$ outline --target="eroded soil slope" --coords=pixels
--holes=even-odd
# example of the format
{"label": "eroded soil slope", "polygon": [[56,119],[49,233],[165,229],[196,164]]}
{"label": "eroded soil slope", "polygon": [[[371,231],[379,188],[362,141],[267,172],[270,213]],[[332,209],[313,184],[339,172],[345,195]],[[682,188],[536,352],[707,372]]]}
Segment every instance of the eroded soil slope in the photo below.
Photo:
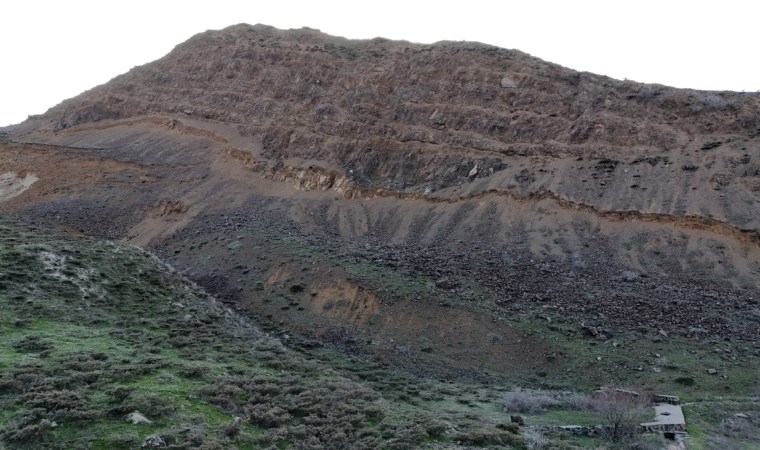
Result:
{"label": "eroded soil slope", "polygon": [[[37,180],[0,204],[4,216],[145,246],[234,307],[264,317],[275,329],[295,333],[386,365],[439,376],[494,377],[533,383],[603,383],[632,379],[673,389],[753,389],[747,369],[758,360],[760,265],[758,197],[760,190],[760,95],[680,90],[575,72],[517,52],[478,44],[445,42],[427,46],[383,40],[349,41],[306,29],[286,31],[243,25],[196,35],[162,59],[133,70],[8,130],[3,136],[0,170],[10,180]],[[655,360],[669,348],[669,363]],[[675,380],[691,377],[687,387]]]}

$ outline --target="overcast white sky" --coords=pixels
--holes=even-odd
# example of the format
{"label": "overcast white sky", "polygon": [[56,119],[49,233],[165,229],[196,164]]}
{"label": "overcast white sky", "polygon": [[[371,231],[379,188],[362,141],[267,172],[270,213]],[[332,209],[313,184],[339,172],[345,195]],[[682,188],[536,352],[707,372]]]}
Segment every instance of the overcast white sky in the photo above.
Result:
{"label": "overcast white sky", "polygon": [[573,0],[501,0],[417,1],[413,0],[337,1],[326,0],[296,1],[278,0],[252,1],[207,0],[203,1],[133,0],[122,2],[73,0],[57,1],[14,0],[3,3],[0,43],[0,126],[20,122],[30,114],[37,114],[62,101],[130,69],[161,57],[195,33],[239,23],[262,23],[282,28],[314,27],[330,34],[354,38],[382,37],[428,43],[440,40],[470,40],[516,49],[571,68],[639,81],[710,90],[759,91],[760,85],[759,30],[760,0],[685,1],[667,0],[614,1]]}

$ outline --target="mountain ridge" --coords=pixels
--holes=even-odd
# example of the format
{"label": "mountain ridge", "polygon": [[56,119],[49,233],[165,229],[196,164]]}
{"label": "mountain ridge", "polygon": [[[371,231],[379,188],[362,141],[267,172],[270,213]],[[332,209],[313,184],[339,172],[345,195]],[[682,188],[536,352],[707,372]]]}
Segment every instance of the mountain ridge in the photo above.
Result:
{"label": "mountain ridge", "polygon": [[[739,141],[757,138],[760,96],[753,94],[699,92],[615,80],[562,68],[514,51],[468,44],[461,48],[449,44],[419,45],[382,40],[348,41],[307,30],[280,31],[270,27],[239,25],[196,35],[163,58],[136,69],[82,95],[58,105],[26,126],[55,133],[75,125],[154,114],[220,121],[238,127],[236,131],[262,147],[257,151],[270,160],[295,158],[320,160],[329,169],[355,173],[356,180],[366,187],[378,186],[393,178],[392,189],[436,190],[467,179],[474,155],[570,156],[615,160],[622,155],[641,158],[667,158],[672,152],[688,167],[697,166],[705,147],[729,146],[740,153]],[[454,154],[446,161],[431,164],[429,154]],[[403,152],[405,157],[383,165],[386,154],[396,155]],[[326,48],[319,42],[337,40],[347,45]],[[451,164],[468,165],[444,177]],[[322,39],[308,45],[303,40],[317,38]],[[569,196],[584,196],[576,190]]]}

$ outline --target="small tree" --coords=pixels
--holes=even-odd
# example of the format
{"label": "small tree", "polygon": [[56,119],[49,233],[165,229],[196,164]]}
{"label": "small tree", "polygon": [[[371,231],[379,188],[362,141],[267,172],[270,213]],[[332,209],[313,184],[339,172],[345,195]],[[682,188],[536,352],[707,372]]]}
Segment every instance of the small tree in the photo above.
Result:
{"label": "small tree", "polygon": [[646,420],[651,413],[648,399],[633,391],[618,389],[605,389],[594,392],[591,403],[593,408],[599,415],[604,424],[610,427],[610,437],[614,440],[619,440],[624,437],[630,437],[639,433],[641,423]]}

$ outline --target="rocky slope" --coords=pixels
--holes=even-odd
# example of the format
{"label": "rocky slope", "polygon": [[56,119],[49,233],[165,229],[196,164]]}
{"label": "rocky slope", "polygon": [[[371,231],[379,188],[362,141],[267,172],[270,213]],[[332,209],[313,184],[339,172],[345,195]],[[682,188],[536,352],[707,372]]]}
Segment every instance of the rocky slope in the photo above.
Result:
{"label": "rocky slope", "polygon": [[[0,155],[5,191],[0,208],[5,216],[148,247],[210,291],[277,326],[385,365],[441,377],[501,378],[539,384],[603,383],[633,379],[666,389],[754,389],[742,370],[758,358],[760,266],[760,94],[704,92],[615,80],[553,65],[519,52],[473,43],[414,44],[384,40],[350,41],[307,29],[283,31],[263,26],[239,25],[196,35],[162,59],[137,68],[4,132]],[[656,362],[651,356],[668,350],[671,363]],[[688,388],[674,380],[691,378]]]}
{"label": "rocky slope", "polygon": [[497,190],[524,196],[546,191],[555,197],[607,211],[636,211],[674,215],[698,215],[727,221],[740,228],[758,228],[754,207],[760,187],[758,167],[751,154],[760,130],[760,97],[756,94],[688,91],[612,79],[566,69],[517,52],[479,44],[445,42],[427,46],[382,40],[348,41],[309,30],[282,31],[263,26],[240,25],[195,36],[158,61],[145,65],[52,109],[26,127],[61,135],[60,142],[77,143],[64,131],[104,121],[149,116],[196,118],[225,123],[258,151],[253,155],[237,155],[252,169],[273,172],[273,177],[298,180],[306,187],[334,188],[349,196],[367,196],[384,187],[393,193],[433,193],[444,190],[440,197],[449,198]]}

